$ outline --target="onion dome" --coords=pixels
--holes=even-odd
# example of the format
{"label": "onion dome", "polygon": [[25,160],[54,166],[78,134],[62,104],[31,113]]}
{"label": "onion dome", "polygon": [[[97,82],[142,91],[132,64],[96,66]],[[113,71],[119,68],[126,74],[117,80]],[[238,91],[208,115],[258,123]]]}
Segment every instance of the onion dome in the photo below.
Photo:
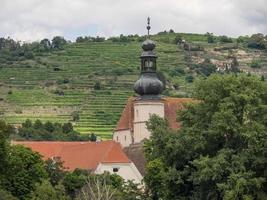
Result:
{"label": "onion dome", "polygon": [[134,88],[135,92],[142,96],[145,95],[158,95],[162,92],[164,87],[163,84],[158,78],[156,73],[143,73],[145,74],[141,74],[140,78],[137,80],[134,86]]}
{"label": "onion dome", "polygon": [[156,46],[155,42],[149,39],[145,40],[142,44],[142,49],[145,51],[153,51]]}
{"label": "onion dome", "polygon": [[[140,58],[141,58],[141,71],[139,79],[135,82],[134,89],[136,93],[142,96],[148,95],[149,96],[157,96],[162,93],[164,86],[163,84],[158,78],[156,70],[156,61],[157,57],[153,50],[154,50],[156,46],[155,42],[149,39],[147,39],[142,43],[142,47],[143,51]],[[149,37],[150,24],[150,20],[148,17],[148,35]]]}

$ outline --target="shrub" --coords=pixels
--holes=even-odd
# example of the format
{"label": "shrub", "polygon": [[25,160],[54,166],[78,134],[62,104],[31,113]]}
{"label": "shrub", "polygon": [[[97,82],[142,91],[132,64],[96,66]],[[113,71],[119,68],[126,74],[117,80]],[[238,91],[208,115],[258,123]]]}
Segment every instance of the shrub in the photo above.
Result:
{"label": "shrub", "polygon": [[214,43],[215,41],[215,36],[214,38],[213,33],[209,33],[209,32],[206,34],[207,38],[207,42],[210,43]]}
{"label": "shrub", "polygon": [[188,83],[192,83],[194,81],[194,77],[191,75],[189,75],[185,77],[185,79]]}
{"label": "shrub", "polygon": [[260,62],[257,60],[252,60],[251,64],[250,65],[251,68],[261,68]]}
{"label": "shrub", "polygon": [[177,34],[175,38],[173,43],[176,44],[180,44],[181,43],[183,39],[181,35],[182,34]]}
{"label": "shrub", "polygon": [[72,113],[72,117],[73,121],[79,121],[80,119],[79,113],[80,112],[76,111]]}
{"label": "shrub", "polygon": [[219,38],[220,42],[225,43],[233,43],[233,40],[230,38],[226,36],[220,36]]}
{"label": "shrub", "polygon": [[23,113],[21,109],[17,108],[17,110],[16,108],[14,112],[17,114],[22,114]]}
{"label": "shrub", "polygon": [[266,49],[267,43],[265,40],[264,35],[259,33],[260,34],[255,34],[253,35],[249,38],[247,46],[250,48],[261,49]]}
{"label": "shrub", "polygon": [[60,90],[57,90],[53,93],[61,96],[64,96],[64,91]]}
{"label": "shrub", "polygon": [[63,134],[64,133],[66,133],[64,134],[69,133],[73,131],[73,127],[72,123],[68,122],[70,123],[64,123],[62,127]]}
{"label": "shrub", "polygon": [[100,81],[97,81],[94,85],[94,90],[101,90],[101,85]]}

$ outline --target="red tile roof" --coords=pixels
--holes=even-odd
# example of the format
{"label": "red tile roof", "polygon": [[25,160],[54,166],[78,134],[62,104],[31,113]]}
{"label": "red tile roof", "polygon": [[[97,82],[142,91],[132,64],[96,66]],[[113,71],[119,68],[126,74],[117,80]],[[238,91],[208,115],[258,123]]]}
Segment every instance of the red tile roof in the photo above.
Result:
{"label": "red tile roof", "polygon": [[168,97],[164,98],[165,102],[164,105],[165,113],[165,117],[168,121],[169,122],[169,126],[173,129],[176,130],[180,128],[180,123],[176,121],[177,117],[177,111],[183,109],[185,103],[188,103],[194,101],[190,98],[177,98]]}
{"label": "red tile roof", "polygon": [[[180,124],[176,121],[177,113],[177,111],[183,108],[183,104],[194,101],[190,98],[178,98],[166,97],[161,100],[164,102],[165,117],[168,121],[171,128],[176,130],[180,128]],[[118,130],[133,129],[134,109],[134,101],[137,99],[131,96],[128,100],[126,105],[119,120],[115,129],[116,130]]]}
{"label": "red tile roof", "polygon": [[31,141],[16,141],[12,144],[19,144],[28,147],[42,155],[44,160],[55,157],[60,157],[63,162],[64,160],[64,165],[67,169],[71,171],[77,168],[91,170],[95,170],[100,163],[129,163],[131,162],[123,151],[120,144],[114,141],[92,142],[55,142],[47,141],[43,142]]}
{"label": "red tile roof", "polygon": [[133,103],[136,98],[132,97],[131,96],[128,100],[126,105],[118,122],[115,130],[133,129],[134,110]]}

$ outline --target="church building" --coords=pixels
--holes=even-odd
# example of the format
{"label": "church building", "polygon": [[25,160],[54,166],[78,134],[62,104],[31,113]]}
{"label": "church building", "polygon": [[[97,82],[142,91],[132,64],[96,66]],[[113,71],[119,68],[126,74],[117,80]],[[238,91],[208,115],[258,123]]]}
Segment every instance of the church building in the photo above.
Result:
{"label": "church building", "polygon": [[[144,139],[150,137],[150,133],[146,127],[146,123],[149,119],[152,114],[156,114],[160,117],[167,119],[171,128],[177,130],[175,129],[179,129],[180,125],[176,120],[177,112],[178,110],[183,108],[184,103],[192,101],[192,99],[186,98],[180,98],[162,97],[161,94],[164,88],[164,86],[161,80],[159,80],[157,73],[157,57],[154,51],[156,46],[154,42],[148,38],[143,42],[142,47],[143,51],[141,55],[141,73],[139,78],[134,85],[134,90],[140,96],[128,98],[128,101],[113,133],[113,140],[120,143],[123,147],[127,147],[133,144],[137,144],[141,143]],[[147,28],[149,37],[150,23],[149,17],[148,19],[148,24]]]}

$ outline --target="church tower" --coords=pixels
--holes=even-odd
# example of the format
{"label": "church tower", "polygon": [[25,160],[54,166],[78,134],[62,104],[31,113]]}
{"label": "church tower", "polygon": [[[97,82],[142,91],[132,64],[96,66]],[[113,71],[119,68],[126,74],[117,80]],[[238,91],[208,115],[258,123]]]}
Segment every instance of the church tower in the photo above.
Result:
{"label": "church tower", "polygon": [[159,79],[157,73],[157,57],[154,51],[156,44],[149,38],[150,24],[150,18],[148,18],[147,21],[148,22],[147,27],[148,32],[147,39],[142,43],[142,47],[143,51],[140,57],[141,61],[140,74],[139,79],[135,82],[134,86],[134,90],[138,95],[138,97],[130,97],[120,119],[115,130],[113,134],[113,140],[121,143],[124,148],[132,144],[140,143],[143,140],[150,137],[150,133],[147,129],[146,124],[152,114],[155,114],[161,117],[165,117],[164,103],[165,99],[162,99],[161,94],[164,88],[163,83]]}
{"label": "church tower", "polygon": [[150,137],[150,133],[146,127],[146,123],[149,119],[152,114],[155,114],[161,117],[164,117],[164,104],[163,100],[160,95],[162,92],[164,87],[163,83],[159,79],[157,73],[157,67],[156,63],[157,57],[154,51],[156,46],[154,42],[149,39],[150,23],[150,18],[148,18],[148,23],[147,28],[148,32],[147,39],[142,43],[142,47],[143,51],[141,55],[141,72],[139,78],[134,85],[134,90],[140,96],[136,98],[133,104],[134,109],[133,132],[133,143],[140,143],[144,139]]}

